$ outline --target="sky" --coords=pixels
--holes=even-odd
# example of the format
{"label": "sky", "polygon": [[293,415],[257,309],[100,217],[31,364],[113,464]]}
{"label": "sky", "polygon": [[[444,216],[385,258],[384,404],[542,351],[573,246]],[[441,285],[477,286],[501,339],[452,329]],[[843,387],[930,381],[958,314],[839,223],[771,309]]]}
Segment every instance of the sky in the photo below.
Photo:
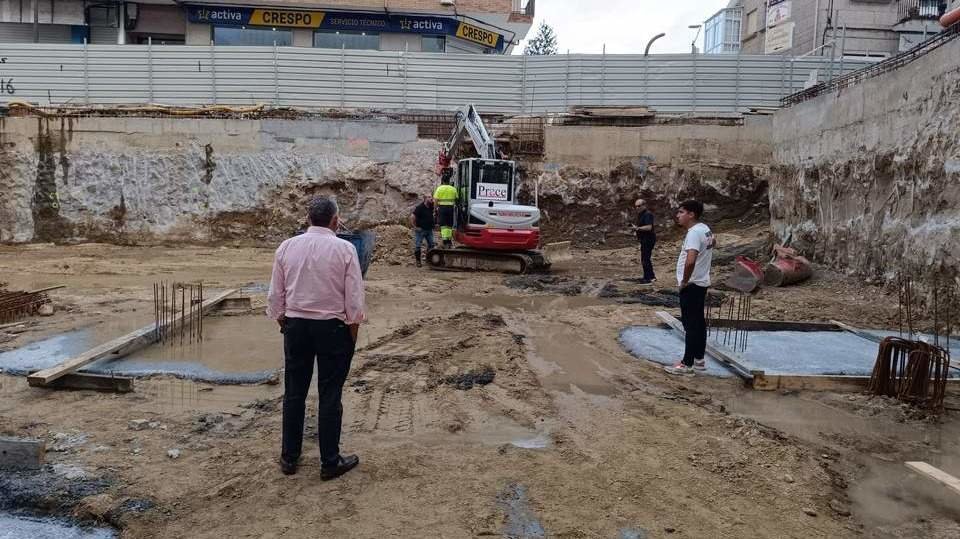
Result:
{"label": "sky", "polygon": [[[554,28],[558,38],[559,52],[594,54],[601,53],[605,42],[607,54],[642,54],[648,41],[658,33],[665,32],[666,36],[656,41],[651,49],[651,54],[664,53],[688,53],[697,30],[688,28],[689,25],[703,24],[706,19],[728,4],[728,0],[536,0],[536,12],[533,26],[528,35],[528,39],[534,36],[542,20]],[[696,45],[701,51],[704,45],[702,28]],[[514,53],[521,54],[526,41],[522,41]]]}

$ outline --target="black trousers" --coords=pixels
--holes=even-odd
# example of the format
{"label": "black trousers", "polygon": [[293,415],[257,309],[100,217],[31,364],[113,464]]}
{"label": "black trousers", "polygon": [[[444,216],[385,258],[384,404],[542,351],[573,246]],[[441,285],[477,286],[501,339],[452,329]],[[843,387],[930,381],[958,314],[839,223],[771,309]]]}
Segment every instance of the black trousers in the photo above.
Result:
{"label": "black trousers", "polygon": [[285,366],[281,456],[286,462],[295,463],[301,455],[303,436],[306,399],[313,373],[314,361],[317,367],[318,411],[318,433],[321,461],[321,465],[327,467],[336,465],[340,455],[339,449],[342,421],[342,391],[356,347],[347,325],[339,320],[313,320],[287,317],[284,327]]}
{"label": "black trousers", "polygon": [[654,268],[652,262],[652,254],[656,243],[656,239],[651,240],[640,240],[641,260],[643,271],[643,279],[652,280],[655,278]]}
{"label": "black trousers", "polygon": [[685,350],[683,358],[684,365],[692,367],[695,359],[704,359],[707,339],[707,330],[705,316],[705,303],[708,289],[694,284],[690,284],[680,291],[679,296],[681,311],[681,319],[685,333]]}

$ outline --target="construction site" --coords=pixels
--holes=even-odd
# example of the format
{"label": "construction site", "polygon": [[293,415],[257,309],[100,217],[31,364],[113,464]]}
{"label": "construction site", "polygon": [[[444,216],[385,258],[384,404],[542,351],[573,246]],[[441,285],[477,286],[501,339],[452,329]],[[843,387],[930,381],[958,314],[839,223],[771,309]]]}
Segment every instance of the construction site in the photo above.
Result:
{"label": "construction site", "polygon": [[[570,57],[537,68],[554,73],[562,92],[524,87],[517,110],[467,100],[447,108],[351,106],[348,86],[325,107],[284,106],[279,79],[273,105],[231,103],[225,84],[213,85],[214,105],[106,103],[83,75],[88,103],[57,103],[35,85],[5,104],[0,121],[0,537],[506,537],[510,538],[801,537],[960,538],[960,372],[951,357],[960,317],[960,61],[960,30],[956,26],[906,53],[866,66],[842,64],[820,82],[807,65],[776,62],[781,98],[753,97],[739,83],[752,75],[736,60],[736,96],[716,106],[696,88],[688,112],[616,89],[617,58],[603,58],[603,99],[572,97]],[[362,458],[354,473],[321,483],[314,386],[308,399],[301,472],[287,477],[277,468],[282,424],[284,337],[265,313],[275,249],[304,227],[308,203],[316,196],[334,197],[365,274],[366,313],[343,394],[343,447]],[[707,308],[707,370],[685,378],[663,372],[683,355],[684,336],[675,271],[685,234],[673,219],[680,201],[701,200],[716,242]],[[473,225],[477,210],[456,230],[456,247],[431,250],[420,268],[413,255],[412,209],[438,186],[441,167],[458,167],[455,186],[469,193],[486,161],[496,162],[507,191],[502,198],[481,198],[485,225]],[[656,215],[655,283],[644,283],[634,230],[638,197]],[[535,229],[518,254],[485,251],[480,234],[496,234],[497,218],[510,220],[498,242]],[[722,66],[693,63],[693,83]],[[403,73],[403,105],[417,95]],[[630,59],[646,78],[651,65]]]}

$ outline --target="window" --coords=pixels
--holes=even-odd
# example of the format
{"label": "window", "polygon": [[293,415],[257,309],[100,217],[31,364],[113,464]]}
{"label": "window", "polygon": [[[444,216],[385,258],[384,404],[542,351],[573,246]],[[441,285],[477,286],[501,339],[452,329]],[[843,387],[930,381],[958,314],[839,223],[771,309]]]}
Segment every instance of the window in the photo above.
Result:
{"label": "window", "polygon": [[362,32],[330,31],[317,31],[314,35],[314,47],[323,48],[366,50],[380,50],[380,33]]}
{"label": "window", "polygon": [[110,6],[90,6],[88,9],[88,26],[118,28],[118,8]]}
{"label": "window", "polygon": [[445,52],[446,39],[445,36],[439,35],[426,35],[421,37],[421,52],[430,52],[441,53]]}
{"label": "window", "polygon": [[287,29],[256,28],[242,27],[230,27],[214,26],[214,41],[216,45],[239,46],[260,46],[265,45],[292,46],[292,31]]}
{"label": "window", "polygon": [[755,9],[747,13],[747,36],[754,34],[758,31],[758,21],[757,10]]}

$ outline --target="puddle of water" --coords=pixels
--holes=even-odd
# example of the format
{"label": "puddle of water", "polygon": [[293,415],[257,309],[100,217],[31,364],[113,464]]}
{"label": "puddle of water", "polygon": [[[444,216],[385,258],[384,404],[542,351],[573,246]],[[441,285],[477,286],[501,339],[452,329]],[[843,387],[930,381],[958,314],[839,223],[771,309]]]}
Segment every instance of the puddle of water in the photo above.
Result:
{"label": "puddle of water", "polygon": [[493,446],[511,445],[518,448],[538,450],[550,448],[553,443],[549,433],[551,426],[547,425],[541,425],[542,429],[534,429],[526,427],[509,418],[502,416],[491,416],[479,422],[470,424],[468,428],[456,434],[432,434],[420,437],[420,441],[427,442],[432,442],[440,445],[447,444],[452,440],[474,444]]}
{"label": "puddle of water", "polygon": [[547,537],[545,531],[537,516],[530,507],[526,487],[519,484],[510,484],[497,497],[498,504],[505,512],[507,517],[503,532],[504,536],[513,539],[539,539]]}
{"label": "puddle of water", "polygon": [[855,438],[865,437],[882,438],[937,444],[941,441],[936,430],[931,431],[907,424],[893,423],[856,415],[820,402],[794,395],[782,395],[764,392],[747,391],[724,403],[730,412],[749,417],[762,423],[789,433],[808,442],[823,443],[822,434],[833,433]]}
{"label": "puddle of water", "polygon": [[[725,404],[731,412],[748,417],[809,442],[830,445],[836,438],[857,444],[857,457],[868,469],[861,479],[851,484],[848,491],[854,512],[868,527],[893,526],[937,515],[960,520],[960,508],[948,501],[950,493],[943,487],[910,471],[902,462],[911,460],[925,461],[955,476],[960,475],[960,423],[950,419],[939,425],[920,423],[893,423],[889,419],[865,417],[807,398],[754,392],[745,392]],[[881,453],[896,452],[892,458]]]}
{"label": "puddle of water", "polygon": [[242,373],[276,369],[282,366],[282,336],[276,324],[263,316],[228,316],[204,318],[203,341],[188,343],[189,335],[185,335],[183,343],[153,345],[131,354],[119,362],[129,365],[137,363],[152,364],[174,364],[181,362],[201,364],[206,370],[224,373]]}
{"label": "puddle of water", "polygon": [[529,334],[532,346],[529,356],[530,364],[537,372],[546,387],[570,393],[571,385],[575,386],[584,392],[595,395],[610,396],[617,392],[616,388],[601,376],[601,372],[611,372],[617,369],[616,361],[597,348],[585,343],[576,335],[571,333],[571,327],[560,324],[531,324]]}
{"label": "puddle of water", "polygon": [[117,537],[116,533],[111,529],[105,528],[83,527],[72,524],[67,521],[53,518],[40,518],[17,516],[0,513],[0,539],[22,539],[26,538],[37,539],[111,539]]}
{"label": "puddle of water", "polygon": [[219,385],[213,386],[183,379],[164,379],[160,380],[148,380],[137,382],[136,391],[148,397],[144,404],[136,405],[138,410],[148,411],[160,413],[186,411],[217,412],[239,409],[240,405],[273,398],[283,393],[281,386],[257,385],[250,386],[232,385]]}

